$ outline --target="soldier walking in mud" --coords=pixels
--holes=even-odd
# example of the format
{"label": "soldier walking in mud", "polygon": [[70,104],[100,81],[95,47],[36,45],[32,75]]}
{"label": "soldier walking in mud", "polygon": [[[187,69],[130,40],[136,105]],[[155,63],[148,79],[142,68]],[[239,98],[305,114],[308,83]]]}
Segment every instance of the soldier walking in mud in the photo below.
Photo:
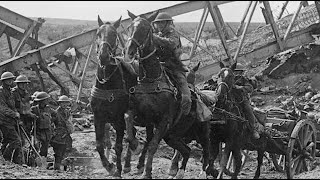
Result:
{"label": "soldier walking in mud", "polygon": [[70,118],[71,116],[71,105],[70,100],[67,96],[63,95],[63,96],[59,97],[58,102],[59,102],[59,106],[56,110],[56,115],[57,116],[52,119],[55,126],[55,127],[53,135],[51,142],[51,146],[53,147],[54,153],[55,162],[54,163],[54,169],[56,170],[60,170],[60,168],[61,162],[65,155],[68,141],[71,137],[70,135],[73,131],[73,125]]}
{"label": "soldier walking in mud", "polygon": [[55,116],[55,111],[48,105],[48,101],[50,97],[50,95],[45,92],[38,92],[34,100],[34,101],[37,104],[31,107],[32,113],[36,114],[37,118],[34,125],[33,130],[36,131],[36,135],[41,144],[40,147],[40,155],[46,157],[47,157],[49,144],[51,140],[53,131],[52,122],[52,116]]}
{"label": "soldier walking in mud", "polygon": [[14,84],[13,84],[15,76],[10,72],[4,72],[1,76],[2,85],[0,88],[0,129],[3,134],[3,143],[1,149],[3,156],[5,160],[10,160],[13,156],[13,162],[17,164],[23,164],[22,153],[22,146],[21,139],[17,131],[18,124],[23,124],[20,120],[20,113],[16,110],[14,98],[13,94],[11,90]]}

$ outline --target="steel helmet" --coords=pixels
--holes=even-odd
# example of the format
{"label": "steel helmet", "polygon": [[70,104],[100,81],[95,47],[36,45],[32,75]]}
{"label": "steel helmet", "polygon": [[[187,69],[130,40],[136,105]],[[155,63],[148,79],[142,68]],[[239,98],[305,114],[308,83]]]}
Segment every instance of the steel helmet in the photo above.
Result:
{"label": "steel helmet", "polygon": [[34,101],[41,101],[46,99],[50,97],[50,95],[48,93],[44,92],[38,92],[35,97]]}
{"label": "steel helmet", "polygon": [[31,97],[33,98],[37,97],[36,96],[39,92],[40,91],[36,91],[36,93],[35,91]]}
{"label": "steel helmet", "polygon": [[172,16],[171,18],[171,14],[170,16],[169,14],[165,12],[160,12],[162,13],[159,13],[153,22],[162,21],[173,21]]}
{"label": "steel helmet", "polygon": [[58,102],[70,102],[70,99],[65,95],[63,95],[59,97]]}
{"label": "steel helmet", "polygon": [[17,76],[15,76],[10,72],[5,72],[1,75],[1,79],[0,80],[11,79],[11,78],[15,78]]}
{"label": "steel helmet", "polygon": [[26,76],[24,75],[19,75],[14,82],[19,83],[30,83],[30,82]]}

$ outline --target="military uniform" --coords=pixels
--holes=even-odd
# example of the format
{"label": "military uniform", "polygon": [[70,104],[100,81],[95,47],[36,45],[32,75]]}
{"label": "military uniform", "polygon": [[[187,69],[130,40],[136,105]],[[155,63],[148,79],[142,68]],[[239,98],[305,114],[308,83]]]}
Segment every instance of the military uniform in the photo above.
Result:
{"label": "military uniform", "polygon": [[157,49],[156,53],[159,58],[160,62],[165,62],[164,66],[165,66],[171,71],[173,75],[175,80],[177,81],[177,85],[179,89],[180,90],[183,97],[181,98],[187,98],[187,100],[190,104],[183,108],[185,111],[186,109],[185,114],[188,114],[190,110],[191,106],[191,93],[189,89],[186,77],[187,68],[186,70],[184,66],[180,60],[180,56],[182,53],[181,47],[182,47],[179,35],[178,34],[174,29],[170,27],[165,31],[154,34],[153,38],[154,42],[156,45]]}
{"label": "military uniform", "polygon": [[24,128],[28,134],[30,139],[30,133],[32,129],[32,126],[35,115],[31,113],[31,107],[30,103],[31,97],[28,91],[26,90],[20,89],[17,87],[16,86],[13,90],[13,93],[15,101],[15,106],[19,113],[20,113],[20,117],[23,123]]}
{"label": "military uniform", "polygon": [[61,162],[65,155],[68,142],[71,137],[70,134],[72,133],[72,129],[70,129],[70,123],[72,124],[69,119],[71,115],[70,110],[66,109],[64,109],[60,106],[59,106],[56,111],[56,117],[52,119],[55,126],[53,136],[51,140],[51,145],[53,148],[54,152],[55,162],[54,169],[60,169],[60,166]]}
{"label": "military uniform", "polygon": [[257,86],[257,82],[255,80],[251,79],[248,78],[242,75],[239,75],[235,77],[235,85],[242,86],[241,91],[240,90],[241,94],[237,96],[243,98],[243,100],[241,103],[246,119],[248,120],[252,130],[254,130],[258,128],[255,126],[257,122],[257,120],[253,112],[252,105],[251,107],[250,100],[250,96],[249,96]]}
{"label": "military uniform", "polygon": [[11,91],[11,88],[7,86],[3,85],[0,89],[0,130],[2,131],[4,139],[3,142],[1,149],[3,155],[6,160],[10,160],[13,150],[16,150],[13,161],[18,164],[22,164],[21,148],[22,146],[21,139],[17,131],[17,121],[19,121],[16,117],[17,109],[16,111],[14,97]]}
{"label": "military uniform", "polygon": [[56,112],[52,109],[51,109],[49,105],[45,105],[44,107],[41,107],[39,104],[31,107],[32,113],[33,113],[39,117],[36,120],[36,122],[34,130],[36,130],[36,135],[41,144],[40,151],[40,155],[43,156],[47,157],[49,144],[51,140],[53,131],[52,122],[52,117],[53,115],[54,117]]}

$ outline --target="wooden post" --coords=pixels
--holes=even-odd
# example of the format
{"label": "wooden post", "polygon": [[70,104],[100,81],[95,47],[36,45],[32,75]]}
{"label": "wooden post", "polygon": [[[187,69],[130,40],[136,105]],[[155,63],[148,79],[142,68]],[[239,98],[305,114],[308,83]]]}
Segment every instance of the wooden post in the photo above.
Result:
{"label": "wooden post", "polygon": [[11,41],[10,37],[6,32],[6,36],[7,40],[10,53],[11,57],[13,54],[13,50]]}
{"label": "wooden post", "polygon": [[195,38],[190,54],[190,60],[193,57],[194,53],[195,49],[196,51],[197,45],[198,43],[206,21],[209,11],[208,12],[208,7],[205,7],[203,11],[202,18],[201,16],[200,22],[197,27],[197,30],[195,34]]}
{"label": "wooden post", "polygon": [[319,18],[320,16],[320,1],[314,1],[318,14]]}
{"label": "wooden post", "polygon": [[226,26],[221,13],[219,8],[217,7],[219,6],[215,6],[212,8],[214,8],[218,18],[221,26],[222,28],[222,32],[224,33],[225,39],[228,39],[226,40],[230,39],[230,37],[228,31],[227,32]]}
{"label": "wooden post", "polygon": [[284,11],[285,10],[287,5],[288,5],[289,1],[286,1],[283,5],[280,13],[277,18],[277,20],[281,19],[282,16]]}
{"label": "wooden post", "polygon": [[252,1],[250,1],[246,9],[241,21],[237,31],[236,36],[238,36],[242,33],[244,25],[244,22],[247,16],[249,10],[252,4]]}
{"label": "wooden post", "polygon": [[23,37],[19,42],[16,47],[13,54],[13,57],[18,56],[22,50],[24,45],[26,41],[29,37],[30,35],[33,31],[37,24],[36,20],[35,22],[34,20],[33,22],[29,28],[29,29],[26,30]]}
{"label": "wooden post", "polygon": [[248,22],[247,22],[241,37],[240,43],[237,50],[235,55],[234,58],[234,62],[237,62],[237,58],[239,54],[242,47],[242,45],[244,41],[245,37],[248,27],[249,26],[253,15],[257,5],[258,1],[255,1],[253,7],[253,8],[249,16]]}
{"label": "wooden post", "polygon": [[288,37],[292,29],[294,23],[296,19],[297,18],[303,4],[302,0],[299,5],[297,10],[292,18],[292,19],[287,29],[283,39],[283,43],[285,44],[287,39],[288,39]]}
{"label": "wooden post", "polygon": [[76,100],[76,102],[78,102],[80,98],[81,92],[82,94],[82,89],[86,73],[86,69],[91,55],[93,47],[93,43],[90,47],[90,49],[85,63],[81,79],[79,88]]}
{"label": "wooden post", "polygon": [[267,17],[268,15],[268,19],[270,22],[271,27],[273,31],[273,32],[278,44],[281,51],[285,50],[284,49],[284,45],[281,39],[280,38],[278,31],[277,26],[274,20],[272,12],[270,5],[268,1],[263,1],[264,6],[266,11]]}
{"label": "wooden post", "polygon": [[1,24],[0,27],[0,38],[2,36],[6,29],[7,25],[3,24]]}
{"label": "wooden post", "polygon": [[266,25],[270,24],[270,20],[267,12],[266,13],[266,9],[262,7],[260,7],[266,23]]}
{"label": "wooden post", "polygon": [[41,91],[45,91],[45,87],[43,79],[41,75],[37,64],[39,63],[34,63],[36,64],[31,65],[32,69],[34,69],[35,70],[40,82],[41,87]]}
{"label": "wooden post", "polygon": [[231,55],[227,46],[226,40],[224,34],[223,36],[222,28],[219,22],[218,17],[216,13],[211,4],[213,2],[211,1],[205,1],[207,2],[209,11],[212,17],[213,21],[215,25],[215,27],[218,33],[223,46],[225,51],[227,55],[227,57],[231,58]]}

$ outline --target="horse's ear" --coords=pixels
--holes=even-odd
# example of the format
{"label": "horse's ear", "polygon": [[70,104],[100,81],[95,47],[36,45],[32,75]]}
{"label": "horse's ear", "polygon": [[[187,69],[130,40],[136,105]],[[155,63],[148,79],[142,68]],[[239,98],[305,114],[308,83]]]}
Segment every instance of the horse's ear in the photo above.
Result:
{"label": "horse's ear", "polygon": [[117,29],[120,25],[122,16],[120,16],[120,18],[116,21],[113,23],[113,26]]}
{"label": "horse's ear", "polygon": [[127,9],[128,13],[128,14],[132,21],[133,20],[138,17],[132,13],[128,10]]}
{"label": "horse's ear", "polygon": [[220,60],[220,63],[219,64],[221,69],[225,67],[225,66]]}
{"label": "horse's ear", "polygon": [[159,10],[156,11],[149,15],[146,19],[150,22],[151,22],[156,18],[159,13]]}
{"label": "horse's ear", "polygon": [[103,25],[104,24],[99,15],[98,16],[98,23],[99,27]]}
{"label": "horse's ear", "polygon": [[193,68],[192,70],[195,72],[199,69],[200,65],[201,62],[197,62],[199,63],[194,67]]}
{"label": "horse's ear", "polygon": [[233,71],[237,68],[236,67],[237,63],[233,63],[230,69]]}

